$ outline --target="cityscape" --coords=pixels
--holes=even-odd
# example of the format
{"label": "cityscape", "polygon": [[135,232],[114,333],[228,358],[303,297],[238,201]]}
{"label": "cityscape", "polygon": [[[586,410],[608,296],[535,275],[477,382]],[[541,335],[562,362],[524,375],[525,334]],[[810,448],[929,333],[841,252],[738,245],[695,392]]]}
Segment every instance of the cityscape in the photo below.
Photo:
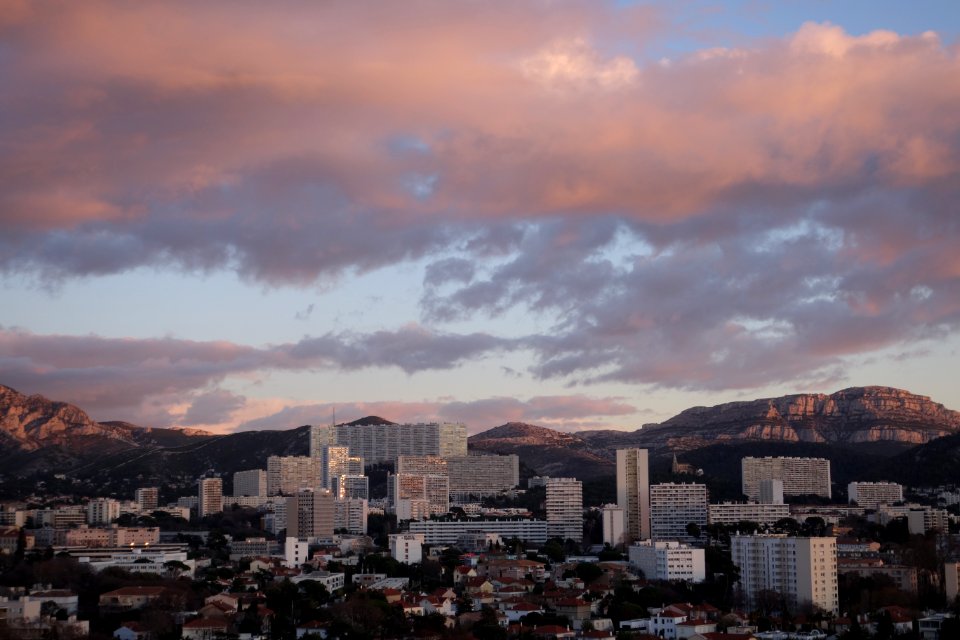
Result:
{"label": "cityscape", "polygon": [[413,2],[0,0],[0,388],[0,640],[960,640],[960,7],[955,0],[417,0]]}

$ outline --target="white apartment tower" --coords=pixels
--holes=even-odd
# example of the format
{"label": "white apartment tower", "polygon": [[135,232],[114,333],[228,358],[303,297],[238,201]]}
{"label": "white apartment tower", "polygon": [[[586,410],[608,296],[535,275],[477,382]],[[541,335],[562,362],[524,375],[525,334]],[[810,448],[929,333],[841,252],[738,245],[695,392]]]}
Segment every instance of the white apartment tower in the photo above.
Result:
{"label": "white apartment tower", "polygon": [[903,502],[903,488],[900,484],[888,482],[850,482],[848,486],[848,499],[850,503],[856,502],[858,506],[868,509],[876,509],[882,504],[892,505],[897,502]]}
{"label": "white apartment tower", "polygon": [[403,455],[397,457],[395,471],[396,474],[423,475],[431,474],[436,475],[448,475],[448,465],[447,460],[439,456],[427,455],[422,456],[418,455]]}
{"label": "white apartment tower", "polygon": [[321,487],[320,459],[303,456],[269,456],[267,463],[267,495],[293,495],[301,489],[313,489]]}
{"label": "white apartment tower", "polygon": [[234,473],[233,478],[233,497],[247,496],[264,497],[267,495],[267,472],[262,469],[253,469]]}
{"label": "white apartment tower", "polygon": [[210,514],[222,512],[223,506],[222,479],[218,478],[201,478],[198,482],[198,516],[203,517]]}
{"label": "white apartment tower", "polygon": [[435,456],[446,457],[467,455],[467,445],[466,426],[461,423],[429,423],[427,424],[341,424],[334,427],[334,440],[337,446],[348,446],[352,455],[362,457],[368,465],[383,462],[394,462],[398,456]]}
{"label": "white apartment tower", "polygon": [[366,534],[368,515],[368,500],[361,498],[347,498],[335,500],[334,531],[344,529],[353,534]]}
{"label": "white apartment tower", "polygon": [[831,537],[802,538],[779,535],[754,535],[750,536],[732,536],[731,541],[732,562],[740,569],[740,587],[749,608],[755,608],[762,593],[771,591],[781,594],[792,611],[811,605],[835,614],[838,610],[836,539]]}
{"label": "white apartment tower", "polygon": [[583,531],[583,514],[582,483],[574,478],[550,478],[546,483],[546,519],[550,537],[558,537],[565,540],[570,539],[578,542],[582,541]]}
{"label": "white apartment tower", "polygon": [[624,509],[626,542],[650,539],[649,467],[647,449],[631,449],[618,449],[616,453],[617,469],[617,505]]}
{"label": "white apartment tower", "polygon": [[624,543],[625,529],[625,516],[623,508],[617,505],[607,504],[601,508],[603,539],[604,543],[615,547]]}
{"label": "white apartment tower", "polygon": [[331,441],[333,427],[325,425],[311,425],[309,433],[309,457],[317,459],[321,458],[321,452],[322,448],[336,443]]}
{"label": "white apartment tower", "polygon": [[159,505],[159,489],[156,487],[142,487],[135,490],[135,500],[141,512],[152,511],[157,509]]}
{"label": "white apartment tower", "polygon": [[341,499],[360,498],[365,499],[369,499],[369,478],[364,475],[343,475],[338,478],[337,485],[337,497]]}
{"label": "white apartment tower", "polygon": [[109,524],[114,520],[120,516],[120,504],[117,500],[106,498],[98,498],[90,501],[87,505],[87,513],[86,522],[89,524]]}
{"label": "white apartment tower", "polygon": [[395,474],[388,476],[388,497],[399,520],[412,519],[421,519],[429,515],[441,515],[449,512],[449,483],[447,475],[433,474]]}
{"label": "white apartment tower", "polygon": [[705,580],[705,550],[689,546],[676,541],[656,541],[648,540],[635,543],[628,548],[628,562],[640,569],[648,580],[680,580],[698,583]]}
{"label": "white apartment tower", "polygon": [[759,501],[761,497],[760,490],[760,481],[775,479],[783,481],[783,494],[789,496],[806,495],[811,494],[831,498],[831,477],[829,460],[820,458],[779,457],[744,457],[742,461],[742,491],[750,501]]}
{"label": "white apartment tower", "polygon": [[[327,489],[333,490],[336,479],[340,476],[351,472],[350,452],[348,447],[344,446],[322,446],[320,449],[319,463],[321,476],[320,481],[320,486]],[[362,475],[362,462],[360,472]]]}
{"label": "white apartment tower", "polygon": [[447,458],[447,471],[450,478],[450,491],[455,494],[480,496],[493,495],[512,489],[519,485],[519,457],[513,453],[509,455],[477,455],[455,456]]}
{"label": "white apartment tower", "polygon": [[693,523],[702,529],[708,522],[708,494],[706,484],[689,484],[663,483],[650,486],[650,520],[651,538],[655,540],[672,540],[691,541],[695,539],[687,533],[687,526]]}

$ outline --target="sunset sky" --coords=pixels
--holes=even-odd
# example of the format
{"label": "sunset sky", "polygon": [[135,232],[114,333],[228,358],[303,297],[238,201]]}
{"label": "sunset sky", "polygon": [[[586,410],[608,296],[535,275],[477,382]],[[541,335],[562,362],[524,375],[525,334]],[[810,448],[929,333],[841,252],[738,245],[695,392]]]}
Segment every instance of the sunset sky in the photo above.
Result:
{"label": "sunset sky", "polygon": [[636,428],[695,405],[874,384],[904,388],[960,410],[960,3],[923,1],[562,2],[0,2],[0,384],[78,404],[97,419],[226,431],[294,426],[373,414],[396,420],[463,420],[474,433],[515,419],[561,429]]}

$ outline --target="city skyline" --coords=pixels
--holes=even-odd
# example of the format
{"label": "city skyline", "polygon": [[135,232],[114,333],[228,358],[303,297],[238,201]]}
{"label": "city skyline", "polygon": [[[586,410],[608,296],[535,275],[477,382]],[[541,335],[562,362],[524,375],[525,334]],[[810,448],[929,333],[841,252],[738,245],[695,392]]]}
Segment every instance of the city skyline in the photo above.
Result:
{"label": "city skyline", "polygon": [[228,431],[330,423],[375,414],[397,422],[462,421],[475,433],[514,420],[560,429],[635,429],[693,406],[868,385],[897,386],[958,409],[952,376],[960,351],[960,270],[956,206],[960,171],[960,15],[950,2],[743,2],[719,3],[582,2],[393,6],[283,4],[243,7],[214,2],[187,10],[160,3],[85,2],[64,6],[0,1],[0,68],[8,79],[1,120],[0,288],[7,303],[0,315],[0,384],[78,405],[98,420]]}

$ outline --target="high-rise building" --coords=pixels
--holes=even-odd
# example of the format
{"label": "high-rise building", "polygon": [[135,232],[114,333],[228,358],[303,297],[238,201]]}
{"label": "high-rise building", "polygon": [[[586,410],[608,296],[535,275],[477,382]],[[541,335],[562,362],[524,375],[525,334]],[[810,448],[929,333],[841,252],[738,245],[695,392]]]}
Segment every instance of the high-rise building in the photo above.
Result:
{"label": "high-rise building", "polygon": [[514,488],[519,485],[519,457],[513,453],[509,455],[478,455],[454,456],[446,459],[451,493],[464,496],[472,495],[477,496],[494,495]]}
{"label": "high-rise building", "polygon": [[725,503],[709,505],[709,522],[715,524],[736,524],[743,521],[747,521],[765,525],[771,525],[782,519],[790,518],[789,504],[734,503],[726,502]]}
{"label": "high-rise building", "polygon": [[293,495],[301,489],[313,489],[321,487],[320,459],[303,456],[269,456],[267,467],[267,495]]}
{"label": "high-rise building", "polygon": [[648,540],[638,542],[630,546],[628,550],[629,563],[640,568],[647,580],[663,580],[667,581],[681,580],[698,583],[705,579],[705,549],[691,547],[676,541],[658,541]]}
{"label": "high-rise building", "polygon": [[649,479],[648,451],[644,449],[618,449],[616,453],[617,467],[617,505],[624,509],[626,536],[627,542],[651,538],[650,525]]}
{"label": "high-rise building", "polygon": [[286,499],[286,529],[288,537],[301,538],[310,538],[315,537],[328,538],[333,535],[334,527],[335,509],[334,498],[331,492],[324,489],[301,489],[295,495]]}
{"label": "high-rise building", "polygon": [[777,479],[783,481],[783,493],[788,496],[813,495],[831,498],[831,477],[829,460],[817,458],[779,457],[766,457],[762,458],[746,457],[742,459],[742,490],[749,500],[760,501],[760,484],[762,480]]}
{"label": "high-rise building", "polygon": [[402,455],[397,457],[395,474],[424,475],[430,474],[437,475],[448,475],[448,465],[447,460],[439,456],[428,455],[422,456]]}
{"label": "high-rise building", "polygon": [[706,484],[687,484],[665,483],[650,485],[650,504],[651,538],[655,540],[670,540],[691,541],[696,539],[687,532],[688,525],[692,523],[701,529],[708,524],[708,496]]}
{"label": "high-rise building", "polygon": [[889,482],[850,482],[848,486],[848,499],[850,503],[854,503],[866,509],[876,509],[882,504],[892,504],[903,501],[903,488],[900,484]]}
{"label": "high-rise building", "polygon": [[740,569],[740,580],[739,585],[749,608],[755,608],[765,592],[773,592],[779,594],[785,599],[790,610],[795,611],[802,607],[812,605],[827,612],[838,613],[838,603],[836,539],[831,537],[800,538],[781,535],[731,536],[731,550],[732,562]]}
{"label": "high-rise building", "polygon": [[322,448],[336,443],[331,441],[333,427],[325,425],[311,425],[309,433],[309,456],[316,459],[320,459]]}
{"label": "high-rise building", "polygon": [[759,502],[762,504],[784,504],[784,488],[783,481],[775,478],[761,480],[759,484]]}
{"label": "high-rise building", "polygon": [[337,489],[336,494],[339,499],[354,499],[356,498],[369,499],[369,478],[364,475],[357,475],[352,474],[340,476],[337,481]]}
{"label": "high-rise building", "polygon": [[321,487],[328,489],[333,490],[333,485],[339,476],[348,474],[350,453],[348,447],[344,446],[324,446],[320,448],[320,456],[319,460],[321,477]]}
{"label": "high-rise building", "polygon": [[141,512],[146,512],[156,510],[159,505],[159,489],[156,487],[142,487],[135,490],[135,501],[138,505]]}
{"label": "high-rise building", "polygon": [[261,468],[243,471],[233,473],[233,497],[250,496],[264,497],[268,495],[267,490],[267,472]]}
{"label": "high-rise building", "polygon": [[351,455],[362,457],[367,464],[374,464],[382,462],[395,462],[398,456],[463,456],[467,454],[466,435],[466,425],[459,423],[430,423],[426,424],[339,424],[334,429],[334,439],[337,445],[349,447]]}
{"label": "high-rise building", "polygon": [[601,510],[603,535],[603,542],[614,547],[624,544],[625,530],[625,516],[623,508],[617,505],[610,504],[602,506]]}
{"label": "high-rise building", "polygon": [[201,478],[198,483],[198,516],[203,517],[210,514],[222,512],[223,508],[222,479],[218,478]]}
{"label": "high-rise building", "polygon": [[447,475],[433,474],[416,475],[412,474],[393,474],[388,477],[388,498],[399,520],[414,519],[421,519],[428,515],[441,515],[449,512],[449,483]]}
{"label": "high-rise building", "polygon": [[547,525],[550,537],[558,537],[565,540],[570,539],[578,542],[582,541],[583,533],[583,514],[582,483],[574,478],[550,478],[546,484],[546,494],[545,501]]}
{"label": "high-rise building", "polygon": [[106,498],[98,498],[90,501],[87,505],[87,513],[86,522],[89,524],[109,524],[120,516],[120,504],[117,500]]}
{"label": "high-rise building", "polygon": [[345,530],[349,533],[358,534],[366,534],[368,514],[368,503],[366,499],[360,498],[336,499],[335,504],[334,530]]}

